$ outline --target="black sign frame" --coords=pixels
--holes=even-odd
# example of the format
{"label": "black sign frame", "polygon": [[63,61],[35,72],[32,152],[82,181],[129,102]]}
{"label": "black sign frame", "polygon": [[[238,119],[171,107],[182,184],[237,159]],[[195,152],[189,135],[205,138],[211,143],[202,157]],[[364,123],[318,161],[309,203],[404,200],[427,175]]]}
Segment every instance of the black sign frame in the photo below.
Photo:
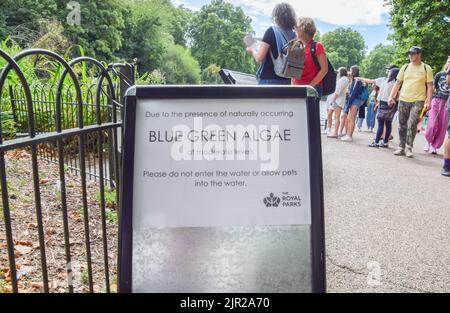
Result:
{"label": "black sign frame", "polygon": [[323,181],[321,138],[320,115],[319,99],[314,89],[309,86],[238,86],[230,85],[200,86],[133,86],[127,92],[125,98],[124,130],[123,147],[123,165],[122,170],[123,176],[121,192],[119,231],[118,290],[122,293],[132,293],[132,235],[133,189],[135,134],[136,108],[138,99],[268,99],[306,98],[307,104],[307,121],[308,125],[310,184],[311,198],[311,238],[312,292],[317,293],[326,292],[326,277],[324,217]]}

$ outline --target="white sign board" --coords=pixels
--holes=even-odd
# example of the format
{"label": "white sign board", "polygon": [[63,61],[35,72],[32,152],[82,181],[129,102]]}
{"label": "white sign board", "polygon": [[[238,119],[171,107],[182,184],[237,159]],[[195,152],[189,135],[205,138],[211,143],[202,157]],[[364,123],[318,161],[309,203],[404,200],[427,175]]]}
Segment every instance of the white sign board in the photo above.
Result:
{"label": "white sign board", "polygon": [[237,101],[233,99],[180,99],[168,100],[157,99],[140,101],[136,109],[136,115],[133,206],[134,210],[133,227],[198,227],[311,224],[310,207],[308,129],[306,99],[244,99]]}
{"label": "white sign board", "polygon": [[229,86],[139,86],[128,91],[125,104],[123,175],[121,194],[119,290],[125,292],[323,292],[325,287],[322,180],[319,108],[313,88],[288,86],[245,87]]}

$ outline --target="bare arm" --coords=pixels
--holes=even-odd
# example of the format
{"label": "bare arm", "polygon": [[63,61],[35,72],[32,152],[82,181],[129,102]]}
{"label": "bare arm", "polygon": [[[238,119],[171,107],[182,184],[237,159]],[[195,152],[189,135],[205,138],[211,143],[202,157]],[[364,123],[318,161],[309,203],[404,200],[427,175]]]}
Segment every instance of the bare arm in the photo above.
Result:
{"label": "bare arm", "polygon": [[369,79],[360,77],[359,77],[355,79],[363,81],[367,86],[367,84],[371,84],[376,85],[376,80]]}
{"label": "bare arm", "polygon": [[258,63],[259,63],[263,62],[267,55],[270,48],[270,45],[264,42],[261,42],[259,46],[259,50],[256,52],[251,48],[250,47],[246,49],[248,53],[250,53]]}
{"label": "bare arm", "polygon": [[402,84],[402,81],[398,80],[397,80],[390,94],[388,104],[392,106],[393,105],[395,104],[397,95]]}
{"label": "bare arm", "polygon": [[323,53],[317,56],[319,64],[321,69],[311,82],[310,85],[314,87],[315,86],[320,83],[325,76],[328,71],[328,62],[325,53]]}

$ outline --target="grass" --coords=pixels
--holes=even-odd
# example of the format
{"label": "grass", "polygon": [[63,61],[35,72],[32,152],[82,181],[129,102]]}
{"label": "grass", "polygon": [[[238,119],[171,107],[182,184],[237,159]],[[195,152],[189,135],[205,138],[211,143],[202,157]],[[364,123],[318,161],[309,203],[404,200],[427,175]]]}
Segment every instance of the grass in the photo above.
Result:
{"label": "grass", "polygon": [[81,273],[80,279],[81,277],[81,282],[86,285],[88,284],[89,280],[88,270],[87,269],[83,269]]}
{"label": "grass", "polygon": [[116,211],[115,210],[107,209],[105,210],[106,216],[107,221],[111,223],[112,224],[116,225],[118,220],[118,216]]}
{"label": "grass", "polygon": [[[115,208],[116,204],[116,190],[114,189],[110,190],[105,190],[104,195],[105,203],[106,207],[111,208]],[[101,200],[101,196],[100,192],[97,192],[97,201],[100,202]]]}
{"label": "grass", "polygon": [[[2,278],[0,278],[0,293],[4,293],[6,292],[5,289],[7,285],[6,281]],[[0,276],[4,275],[3,274],[3,270],[1,268],[0,270]]]}
{"label": "grass", "polygon": [[6,281],[5,280],[0,278],[0,293],[4,293],[6,292],[5,289],[7,285]]}

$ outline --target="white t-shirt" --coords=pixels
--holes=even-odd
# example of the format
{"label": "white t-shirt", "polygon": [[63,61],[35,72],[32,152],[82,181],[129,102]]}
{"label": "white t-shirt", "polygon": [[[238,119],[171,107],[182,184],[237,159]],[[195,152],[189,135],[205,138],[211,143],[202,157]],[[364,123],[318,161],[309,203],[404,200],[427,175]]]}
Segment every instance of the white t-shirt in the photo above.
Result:
{"label": "white t-shirt", "polygon": [[379,78],[375,79],[376,84],[380,89],[379,91],[377,100],[380,101],[388,102],[391,91],[395,84],[396,80],[391,80],[393,81],[388,82],[388,78],[384,77]]}
{"label": "white t-shirt", "polygon": [[337,81],[336,85],[335,94],[337,94],[338,95],[335,102],[336,102],[337,105],[344,108],[346,96],[346,92],[350,82],[348,77],[344,76]]}

